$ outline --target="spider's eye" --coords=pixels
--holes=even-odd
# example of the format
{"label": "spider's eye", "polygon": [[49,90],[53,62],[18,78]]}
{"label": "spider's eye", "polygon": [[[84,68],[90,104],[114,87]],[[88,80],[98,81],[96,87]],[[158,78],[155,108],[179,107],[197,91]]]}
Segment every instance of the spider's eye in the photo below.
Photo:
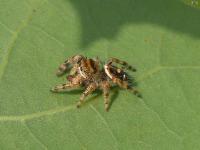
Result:
{"label": "spider's eye", "polygon": [[126,75],[124,73],[123,75],[123,79],[126,79]]}

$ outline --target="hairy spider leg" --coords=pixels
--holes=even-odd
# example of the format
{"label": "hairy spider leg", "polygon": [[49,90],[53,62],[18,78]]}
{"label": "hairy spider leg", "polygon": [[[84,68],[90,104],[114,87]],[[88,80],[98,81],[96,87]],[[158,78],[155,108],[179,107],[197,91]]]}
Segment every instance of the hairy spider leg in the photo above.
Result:
{"label": "hairy spider leg", "polygon": [[112,81],[118,85],[120,86],[118,87],[122,87],[121,88],[129,90],[129,91],[139,97],[141,97],[141,95],[138,90],[133,87],[129,86],[129,85],[128,81],[124,81],[119,79],[115,77],[113,77]]}
{"label": "hairy spider leg", "polygon": [[[77,66],[73,66],[73,65],[77,65],[77,64],[81,59],[85,59],[84,56],[80,55],[77,55],[73,56],[65,60],[64,63],[62,63],[59,67],[57,72],[56,75],[59,76],[64,75],[62,74],[66,73],[66,71],[70,68],[70,64],[72,64],[72,67],[73,68],[77,68]],[[74,70],[76,69],[73,69]]]}
{"label": "hairy spider leg", "polygon": [[60,76],[67,72],[68,67],[68,63],[66,62],[65,62],[61,64],[58,69],[56,73],[57,76]]}
{"label": "hairy spider leg", "polygon": [[77,108],[79,108],[84,101],[85,98],[94,91],[95,91],[97,87],[96,83],[92,83],[88,85],[86,89],[82,94],[78,103],[77,104]]}
{"label": "hairy spider leg", "polygon": [[122,60],[120,60],[116,58],[110,58],[107,64],[109,65],[110,63],[110,66],[113,62],[118,64],[122,65],[122,69],[126,69],[134,72],[137,70],[126,62]]}
{"label": "hairy spider leg", "polygon": [[132,93],[138,97],[142,98],[142,96],[140,92],[136,89],[132,87],[128,87],[128,90]]}
{"label": "hairy spider leg", "polygon": [[83,79],[80,75],[78,75],[70,79],[70,82],[68,83],[58,85],[51,89],[52,92],[61,92],[65,90],[66,89],[78,88],[81,84]]}
{"label": "hairy spider leg", "polygon": [[109,98],[110,84],[109,85],[108,81],[103,81],[103,83],[101,85],[103,91],[104,101],[104,107],[107,112],[109,108]]}

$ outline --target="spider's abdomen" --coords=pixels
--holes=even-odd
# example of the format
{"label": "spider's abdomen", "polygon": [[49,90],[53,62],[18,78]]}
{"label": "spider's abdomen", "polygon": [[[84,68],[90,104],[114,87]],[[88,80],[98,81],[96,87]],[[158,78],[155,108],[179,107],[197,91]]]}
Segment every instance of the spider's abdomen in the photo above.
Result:
{"label": "spider's abdomen", "polygon": [[91,76],[92,75],[93,75],[99,71],[99,67],[98,62],[97,62],[92,59],[85,59],[87,60],[83,60],[81,63],[80,68],[79,66],[79,71],[82,76],[82,77],[87,78]]}
{"label": "spider's abdomen", "polygon": [[97,62],[92,59],[87,59],[86,63],[87,67],[90,71],[88,72],[93,73],[95,74],[98,70],[99,68],[97,67],[99,67]]}

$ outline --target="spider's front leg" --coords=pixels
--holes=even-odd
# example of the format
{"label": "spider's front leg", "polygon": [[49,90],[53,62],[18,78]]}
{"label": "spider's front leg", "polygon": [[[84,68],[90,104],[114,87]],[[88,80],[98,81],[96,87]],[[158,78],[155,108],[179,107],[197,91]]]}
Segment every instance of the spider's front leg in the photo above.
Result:
{"label": "spider's front leg", "polygon": [[69,76],[72,78],[70,78],[70,82],[68,83],[58,85],[51,89],[52,92],[61,92],[67,89],[70,89],[79,87],[81,85],[83,78],[79,75],[78,75],[74,77]]}
{"label": "spider's front leg", "polygon": [[96,90],[97,86],[96,83],[92,83],[88,85],[86,89],[82,94],[78,103],[77,104],[77,108],[79,108],[84,101],[84,100],[86,97],[87,96],[92,93],[92,92]]}
{"label": "spider's front leg", "polygon": [[133,87],[129,85],[128,81],[124,81],[117,78],[113,78],[113,82],[115,83],[120,87],[124,89],[127,89],[128,90],[138,97],[142,97],[138,90]]}
{"label": "spider's front leg", "polygon": [[134,72],[137,70],[126,62],[122,60],[120,60],[116,58],[110,58],[107,64],[110,64],[110,66],[113,62],[118,64],[122,65],[121,69],[127,69]]}
{"label": "spider's front leg", "polygon": [[109,85],[108,81],[106,81],[102,82],[102,86],[101,84],[102,87],[104,99],[104,106],[106,111],[110,110],[109,109],[109,98],[110,84]]}
{"label": "spider's front leg", "polygon": [[135,95],[140,98],[142,98],[142,96],[140,92],[138,90],[133,87],[128,87],[127,89]]}

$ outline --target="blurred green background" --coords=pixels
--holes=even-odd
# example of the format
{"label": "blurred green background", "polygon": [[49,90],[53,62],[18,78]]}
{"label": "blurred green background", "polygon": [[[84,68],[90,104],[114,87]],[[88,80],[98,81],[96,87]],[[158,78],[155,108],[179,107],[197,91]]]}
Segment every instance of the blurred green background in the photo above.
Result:
{"label": "blurred green background", "polygon": [[[0,149],[5,150],[15,149],[24,150],[48,149],[73,150],[200,150],[200,46],[200,0],[194,0],[122,0],[19,0],[0,0],[0,134]],[[61,94],[56,94],[49,92],[50,87],[66,81],[65,77],[57,78],[55,72],[59,64],[63,62],[66,58],[76,54],[82,54],[91,58],[98,56],[104,61],[113,56],[126,61],[136,67],[138,71],[134,73],[130,73],[138,83],[138,88],[143,96],[142,100],[124,90],[117,89],[111,90],[112,105],[109,112],[104,112],[103,98],[101,94],[95,93],[87,98],[88,102],[77,110],[75,106],[82,91],[69,92]]]}

